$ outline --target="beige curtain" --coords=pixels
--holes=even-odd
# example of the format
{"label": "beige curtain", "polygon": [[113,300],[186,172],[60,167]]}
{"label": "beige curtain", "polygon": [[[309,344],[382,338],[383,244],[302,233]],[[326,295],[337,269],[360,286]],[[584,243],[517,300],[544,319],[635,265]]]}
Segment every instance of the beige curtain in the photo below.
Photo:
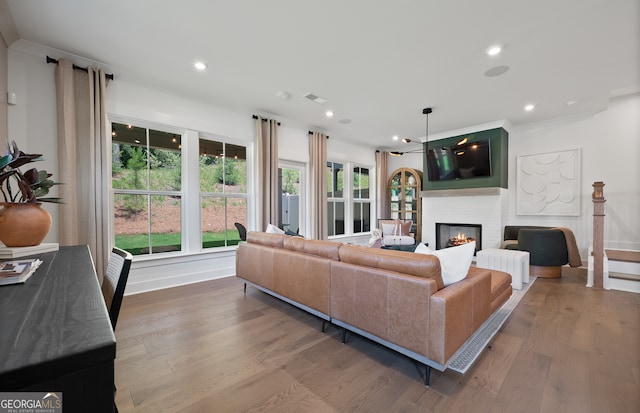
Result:
{"label": "beige curtain", "polygon": [[310,238],[323,240],[328,238],[327,198],[327,136],[318,132],[314,132],[310,139],[310,163],[311,185],[311,205],[310,209],[311,215],[311,219]]}
{"label": "beige curtain", "polygon": [[376,178],[378,197],[378,219],[386,219],[390,217],[390,213],[388,187],[388,180],[389,176],[388,167],[388,152],[384,151],[376,151]]}
{"label": "beige curtain", "polygon": [[64,203],[59,209],[59,240],[61,245],[88,245],[95,262],[96,270],[101,285],[108,261],[109,251],[108,226],[109,209],[108,204],[108,180],[110,176],[106,166],[110,152],[108,148],[108,134],[106,122],[105,106],[106,77],[103,71],[90,68],[86,71],[74,69],[71,62],[61,58],[55,70],[57,101],[58,149],[59,179],[63,184],[58,187]]}
{"label": "beige curtain", "polygon": [[279,226],[281,224],[278,220],[279,196],[278,185],[278,128],[277,121],[273,120],[264,120],[258,117],[255,121],[256,127],[257,157],[258,167],[257,172],[257,229],[264,231],[269,223]]}

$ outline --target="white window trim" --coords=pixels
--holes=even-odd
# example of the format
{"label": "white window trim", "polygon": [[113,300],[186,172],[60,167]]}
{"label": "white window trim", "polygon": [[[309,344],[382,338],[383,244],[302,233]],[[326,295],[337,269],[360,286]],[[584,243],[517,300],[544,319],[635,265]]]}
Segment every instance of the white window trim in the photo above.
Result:
{"label": "white window trim", "polygon": [[299,203],[300,201],[299,210],[299,230],[300,234],[306,234],[306,218],[307,193],[306,189],[307,187],[306,174],[307,168],[307,164],[288,160],[279,159],[279,168],[300,169],[300,186]]}
{"label": "white window trim", "polygon": [[[180,194],[181,202],[182,250],[173,252],[139,255],[134,256],[136,262],[157,260],[183,256],[222,253],[235,250],[237,246],[232,246],[212,248],[202,248],[200,187],[199,178],[199,138],[208,139],[245,147],[247,159],[247,189],[245,194],[224,194],[236,198],[242,197],[247,199],[247,224],[252,225],[251,212],[253,207],[254,189],[253,144],[216,135],[154,122],[146,121],[118,115],[107,114],[108,131],[112,129],[112,123],[133,124],[137,127],[156,130],[181,135],[182,155],[182,184]],[[108,227],[109,243],[114,244],[115,240],[114,198],[116,191],[123,194],[126,190],[113,190],[111,177],[108,179],[109,209]],[[112,169],[112,159],[111,154],[112,142],[110,133],[110,137],[106,150],[109,155],[106,162],[109,175]],[[162,191],[145,191],[152,195],[158,194],[163,195]],[[199,194],[190,200],[187,194]],[[109,245],[110,250],[114,245]]]}
{"label": "white window trim", "polygon": [[[327,163],[335,163],[342,164],[344,168],[344,176],[343,181],[344,185],[343,192],[343,197],[339,198],[333,197],[328,197],[327,202],[343,202],[345,206],[345,214],[344,218],[345,222],[344,234],[336,235],[330,235],[328,239],[336,239],[370,234],[370,231],[365,231],[354,234],[353,221],[354,214],[353,205],[355,201],[368,201],[370,206],[370,217],[369,228],[375,228],[375,217],[376,213],[375,196],[375,168],[370,166],[355,162],[334,160],[328,159]],[[353,194],[354,190],[353,185],[353,170],[355,167],[364,168],[369,170],[369,198],[355,198]]]}
{"label": "white window trim", "polygon": [[[194,156],[197,161],[191,162],[196,170],[194,175],[189,175],[195,183],[190,183],[189,189],[198,195],[198,202],[193,202],[197,211],[198,220],[194,224],[194,220],[190,220],[189,232],[190,244],[195,246],[191,249],[195,252],[202,252],[217,251],[229,249],[236,249],[236,245],[223,247],[209,248],[203,248],[201,227],[202,223],[201,210],[201,201],[203,196],[214,198],[241,198],[246,200],[247,204],[247,221],[249,218],[249,202],[250,198],[249,191],[249,169],[250,171],[249,147],[244,143],[238,143],[220,136],[209,134],[196,132],[196,138],[189,141],[198,143],[195,149],[191,149],[190,156]],[[200,156],[199,151],[200,139],[213,141],[223,143],[226,151],[226,145],[235,145],[245,147],[246,161],[246,174],[247,180],[245,193],[209,192],[204,192],[200,190],[199,169]],[[225,213],[225,220],[228,218]],[[196,210],[192,212],[196,215]],[[193,185],[195,189],[190,186]]]}

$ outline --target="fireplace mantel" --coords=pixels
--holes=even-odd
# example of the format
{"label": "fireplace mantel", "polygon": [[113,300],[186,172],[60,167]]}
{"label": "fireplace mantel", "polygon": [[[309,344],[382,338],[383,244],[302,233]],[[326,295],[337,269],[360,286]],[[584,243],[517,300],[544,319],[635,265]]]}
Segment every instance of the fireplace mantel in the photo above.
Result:
{"label": "fireplace mantel", "polygon": [[484,187],[480,188],[474,188],[452,189],[421,191],[421,195],[423,198],[427,197],[439,197],[462,196],[481,196],[502,195],[507,193],[507,189],[500,187]]}

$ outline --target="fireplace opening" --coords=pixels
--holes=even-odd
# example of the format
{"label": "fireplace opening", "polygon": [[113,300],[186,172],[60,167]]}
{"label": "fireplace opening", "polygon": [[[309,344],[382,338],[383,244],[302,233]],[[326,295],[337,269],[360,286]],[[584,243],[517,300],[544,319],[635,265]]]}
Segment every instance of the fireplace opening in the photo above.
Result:
{"label": "fireplace opening", "polygon": [[441,249],[461,245],[470,242],[475,241],[475,250],[476,252],[482,249],[482,225],[478,224],[445,223],[436,223],[436,249]]}

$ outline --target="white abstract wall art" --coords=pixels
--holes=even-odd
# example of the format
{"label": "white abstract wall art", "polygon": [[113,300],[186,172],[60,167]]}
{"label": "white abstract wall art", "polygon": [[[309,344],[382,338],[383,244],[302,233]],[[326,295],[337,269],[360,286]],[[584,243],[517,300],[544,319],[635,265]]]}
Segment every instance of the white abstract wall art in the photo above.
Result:
{"label": "white abstract wall art", "polygon": [[517,157],[517,184],[516,211],[517,215],[580,216],[580,161],[581,153],[579,148],[569,150],[521,156]]}

